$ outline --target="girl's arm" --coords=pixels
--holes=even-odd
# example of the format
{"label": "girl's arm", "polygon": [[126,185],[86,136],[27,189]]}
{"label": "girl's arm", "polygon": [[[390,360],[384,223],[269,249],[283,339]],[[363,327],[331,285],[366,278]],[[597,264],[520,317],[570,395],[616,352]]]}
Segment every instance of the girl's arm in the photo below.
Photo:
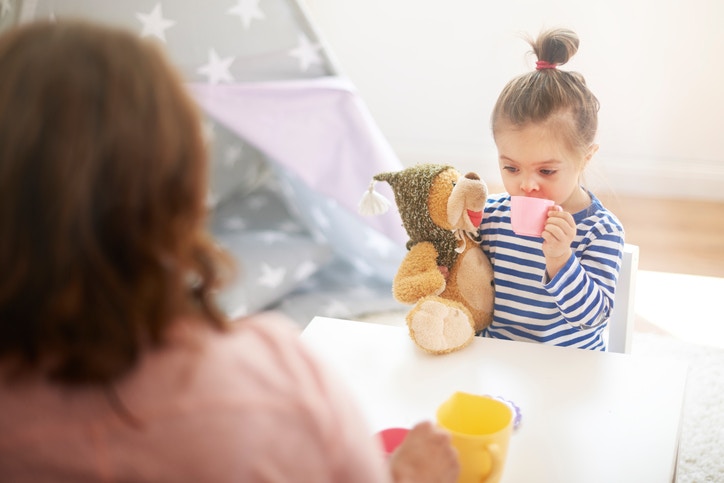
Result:
{"label": "girl's arm", "polygon": [[612,309],[615,290],[622,259],[624,242],[622,233],[615,231],[608,233],[601,233],[597,236],[584,239],[575,253],[571,254],[557,273],[544,286],[548,293],[553,296],[565,320],[573,327],[588,328],[602,324],[608,317]]}

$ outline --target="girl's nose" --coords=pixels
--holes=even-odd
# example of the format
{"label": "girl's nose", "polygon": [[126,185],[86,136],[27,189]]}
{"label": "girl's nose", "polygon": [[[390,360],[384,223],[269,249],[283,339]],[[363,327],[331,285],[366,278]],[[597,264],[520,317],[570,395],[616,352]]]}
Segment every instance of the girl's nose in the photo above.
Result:
{"label": "girl's nose", "polygon": [[520,190],[527,194],[538,190],[538,185],[532,177],[526,177],[521,180]]}

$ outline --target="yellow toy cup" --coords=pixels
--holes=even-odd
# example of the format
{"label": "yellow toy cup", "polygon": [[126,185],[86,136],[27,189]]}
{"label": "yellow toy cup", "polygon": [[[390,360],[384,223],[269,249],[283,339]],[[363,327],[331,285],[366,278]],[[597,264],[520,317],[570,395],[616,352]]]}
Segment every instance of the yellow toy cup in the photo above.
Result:
{"label": "yellow toy cup", "polygon": [[514,413],[510,406],[501,401],[488,396],[480,396],[457,391],[437,409],[437,424],[451,433],[453,446],[457,449],[461,470],[458,482],[463,483],[473,482],[478,483],[497,483],[501,478],[507,454],[508,446],[513,427]]}

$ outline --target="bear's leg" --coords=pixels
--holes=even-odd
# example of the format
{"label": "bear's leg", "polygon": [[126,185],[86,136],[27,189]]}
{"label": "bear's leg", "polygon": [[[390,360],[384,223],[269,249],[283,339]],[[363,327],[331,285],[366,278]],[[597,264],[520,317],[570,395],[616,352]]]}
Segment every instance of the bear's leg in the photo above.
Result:
{"label": "bear's leg", "polygon": [[411,337],[417,345],[426,351],[435,354],[442,354],[451,352],[462,348],[471,342],[474,336],[473,318],[468,309],[461,304],[435,296],[422,298],[409,313],[406,318]]}

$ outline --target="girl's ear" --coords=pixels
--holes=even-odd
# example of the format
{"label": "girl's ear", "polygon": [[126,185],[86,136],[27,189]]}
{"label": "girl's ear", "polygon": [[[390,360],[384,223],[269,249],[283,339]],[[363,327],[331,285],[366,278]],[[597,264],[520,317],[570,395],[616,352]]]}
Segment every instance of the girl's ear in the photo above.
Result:
{"label": "girl's ear", "polygon": [[588,163],[596,153],[599,149],[600,146],[597,144],[592,144],[589,148],[587,153],[585,157],[585,162]]}

